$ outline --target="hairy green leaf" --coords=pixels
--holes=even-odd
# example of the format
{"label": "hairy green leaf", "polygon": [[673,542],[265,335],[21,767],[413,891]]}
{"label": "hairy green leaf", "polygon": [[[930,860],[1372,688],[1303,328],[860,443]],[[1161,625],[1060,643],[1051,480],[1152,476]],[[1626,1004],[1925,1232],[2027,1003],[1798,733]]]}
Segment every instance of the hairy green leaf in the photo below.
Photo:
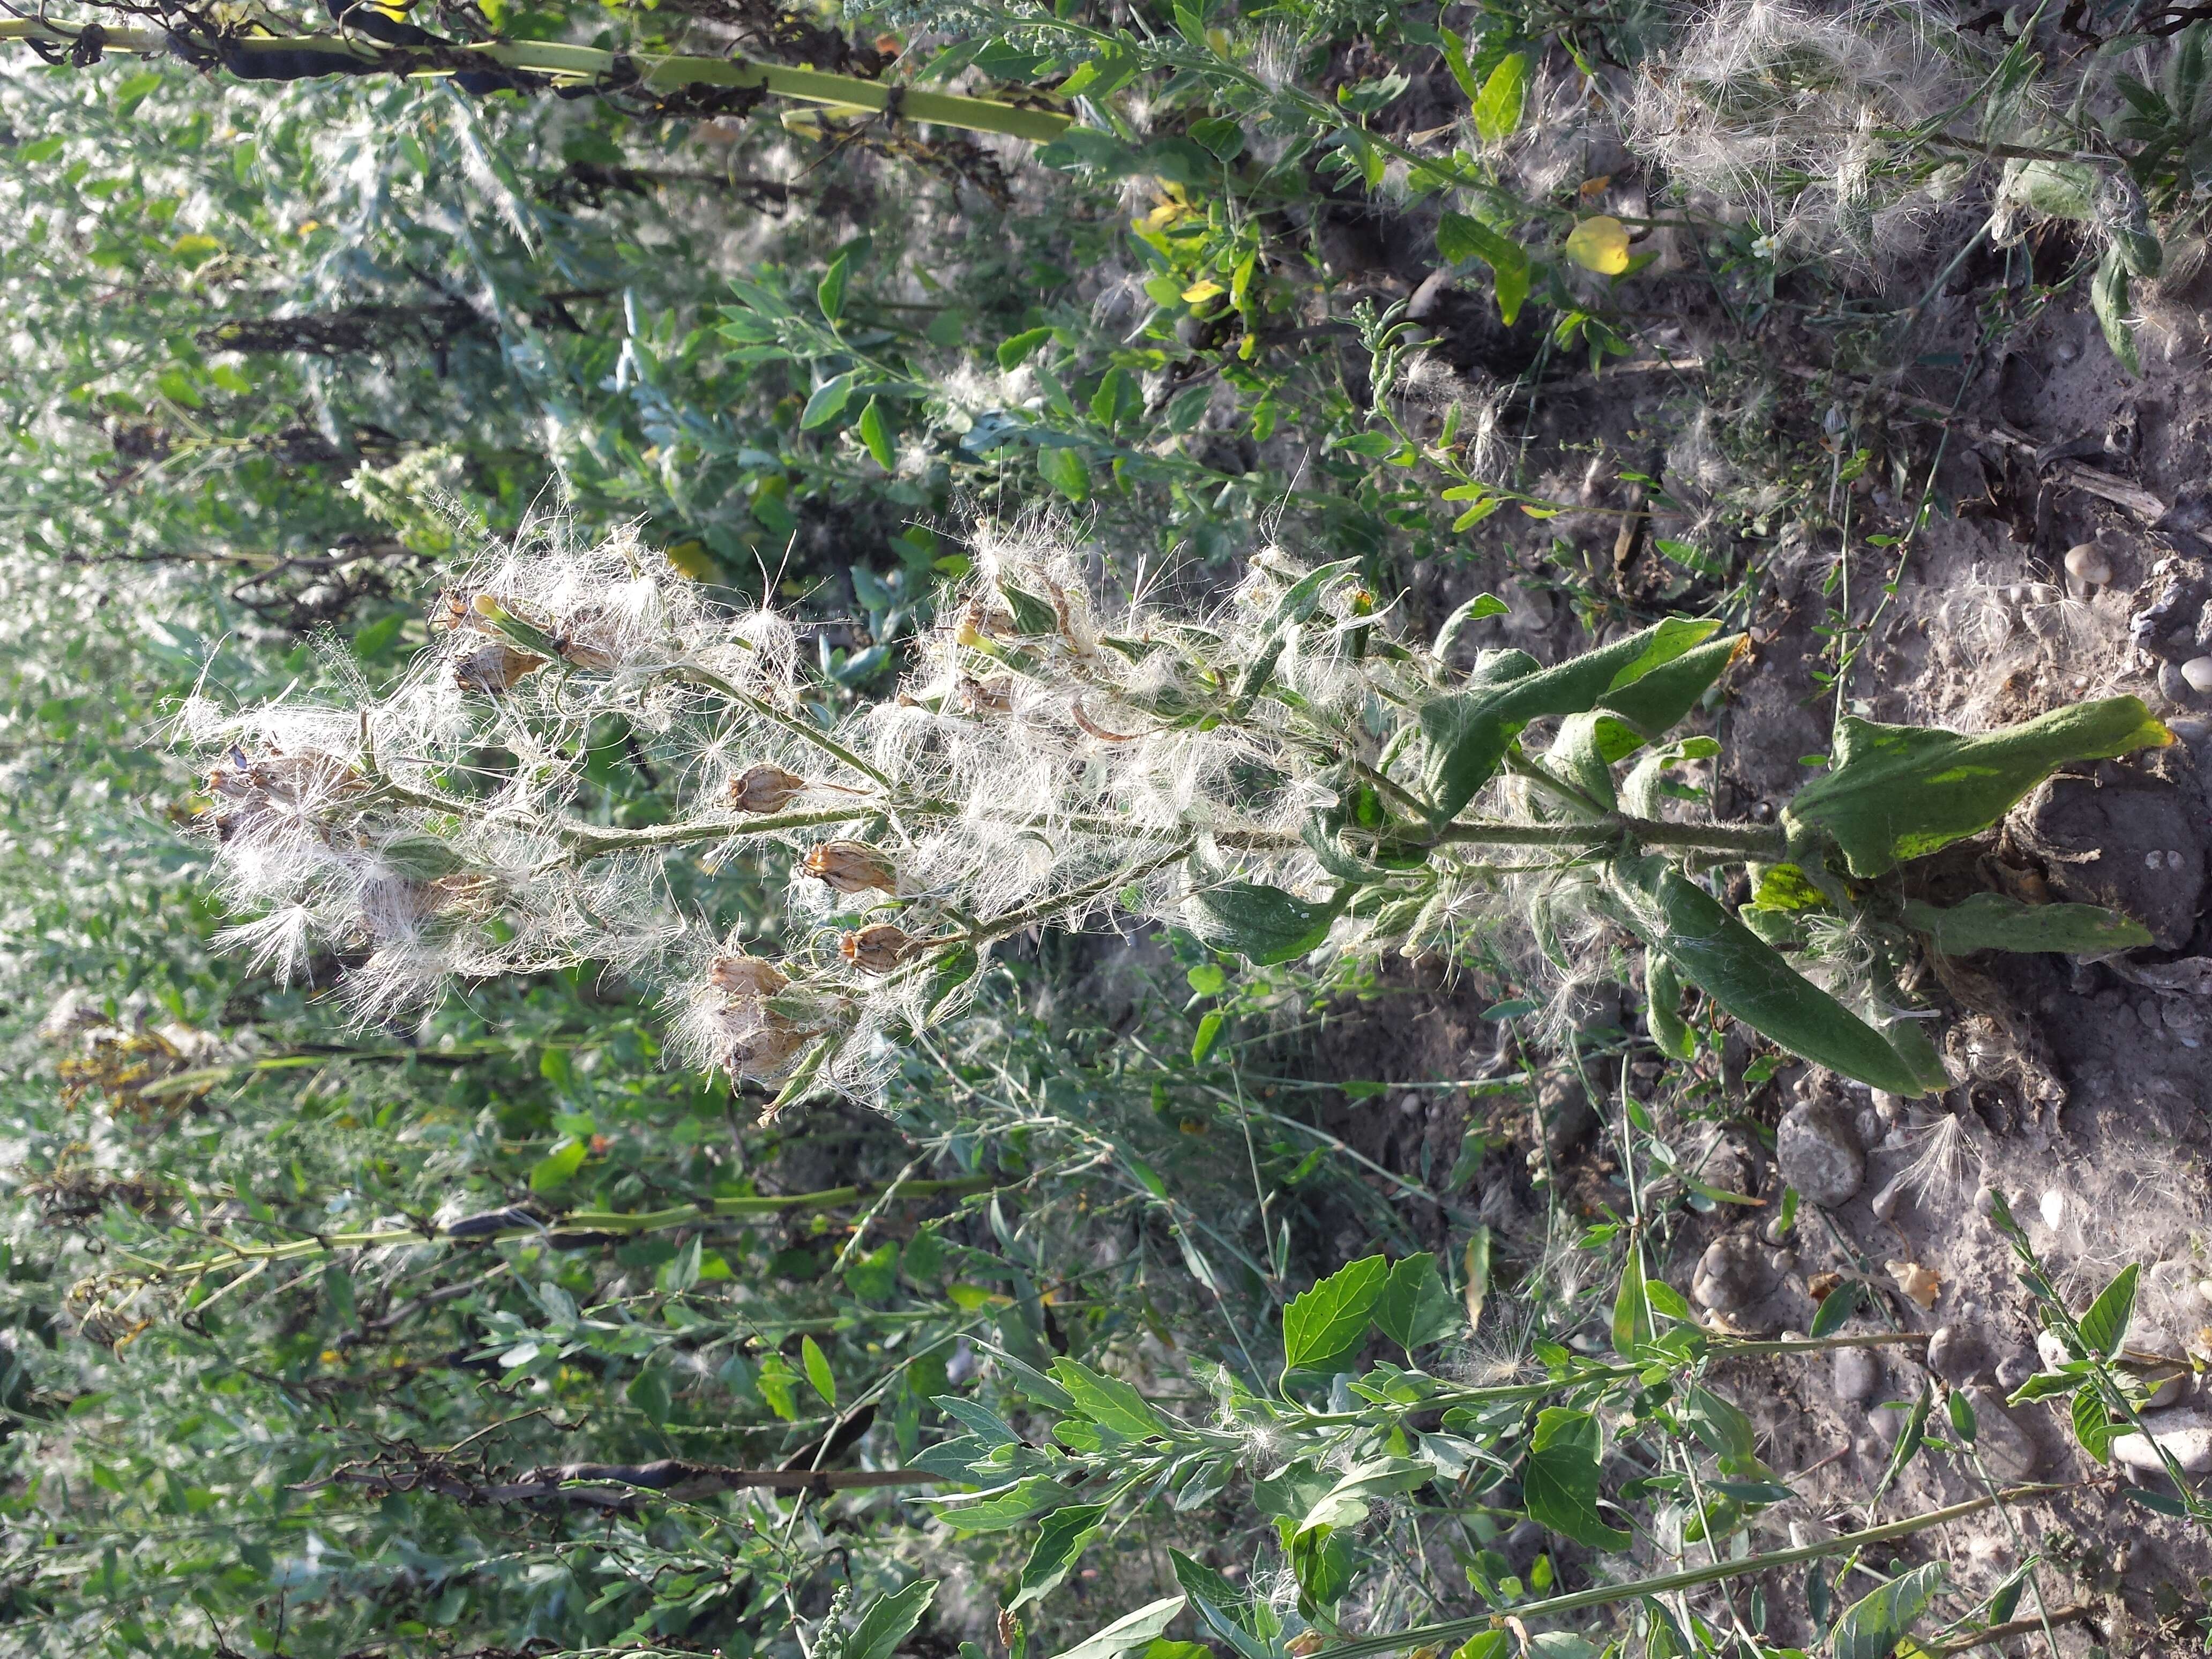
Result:
{"label": "hairy green leaf", "polygon": [[1910,927],[1928,935],[1935,948],[1947,956],[1961,956],[1984,950],[2100,955],[2154,942],[2150,931],[2138,921],[2101,907],[2081,903],[2029,905],[2005,895],[1983,892],[1947,908],[1908,900],[1904,908],[1904,919]]}
{"label": "hairy green leaf", "polygon": [[1830,772],[1802,791],[1784,811],[1789,822],[1826,833],[1843,852],[1853,875],[1870,878],[1990,827],[2055,769],[2070,762],[2111,757],[2173,742],[2172,735],[2136,697],[2125,696],[2074,705],[1996,732],[1971,736],[1937,729],[1881,725],[1845,715],[1836,726],[1835,762]]}
{"label": "hairy green leaf", "polygon": [[1723,1011],[1803,1058],[1888,1092],[1913,1097],[1926,1092],[1932,1084],[1917,1076],[1887,1039],[1835,998],[1802,976],[1775,950],[1668,861],[1656,856],[1617,860],[1607,866],[1607,884],[1618,916],[1649,948],[1667,956],[1685,979],[1699,987]]}
{"label": "hairy green leaf", "polygon": [[1328,902],[1304,901],[1273,885],[1234,879],[1204,887],[1187,898],[1183,908],[1185,925],[1194,936],[1212,949],[1236,952],[1259,966],[1274,965],[1309,953],[1321,944],[1356,889],[1349,884],[1340,887]]}

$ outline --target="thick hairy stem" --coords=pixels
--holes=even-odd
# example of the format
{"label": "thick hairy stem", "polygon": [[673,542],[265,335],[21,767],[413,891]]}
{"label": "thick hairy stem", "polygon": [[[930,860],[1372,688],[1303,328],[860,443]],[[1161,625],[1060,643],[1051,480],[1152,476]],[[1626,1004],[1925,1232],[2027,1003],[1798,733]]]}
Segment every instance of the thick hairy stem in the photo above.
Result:
{"label": "thick hairy stem", "polygon": [[694,1499],[725,1492],[751,1489],[824,1495],[836,1491],[933,1485],[950,1480],[951,1476],[913,1470],[853,1470],[750,1469],[665,1459],[639,1465],[579,1463],[539,1468],[506,1480],[477,1480],[433,1460],[418,1468],[343,1467],[331,1476],[331,1483],[362,1487],[376,1497],[407,1491],[428,1491],[467,1504],[526,1503],[572,1504],[628,1511],[650,1498]]}
{"label": "thick hairy stem", "polygon": [[[1512,1607],[1511,1615],[1527,1624],[1584,1609],[1662,1595],[1860,1550],[1966,1517],[2002,1503],[2013,1503],[2059,1489],[2051,1485],[2020,1486],[1900,1520],[1794,1548],[1757,1553],[1671,1573],[1589,1589]],[[1320,1649],[1318,1659],[1364,1659],[1423,1646],[1449,1650],[1474,1634],[1496,1627],[1494,1615],[1486,1614],[1418,1626],[1389,1634],[1356,1639]]]}
{"label": "thick hairy stem", "polygon": [[[1074,123],[1066,115],[811,70],[737,58],[620,54],[600,49],[544,41],[445,43],[424,46],[374,45],[347,35],[327,33],[286,37],[241,38],[222,43],[225,56],[283,63],[282,54],[301,53],[355,61],[362,73],[442,76],[478,64],[550,77],[557,82],[665,94],[688,88],[754,88],[811,103],[1049,143]],[[146,56],[166,55],[173,49],[170,37],[159,30],[99,26],[100,51]],[[33,40],[52,46],[75,47],[87,27],[26,19],[0,21],[0,40]]]}

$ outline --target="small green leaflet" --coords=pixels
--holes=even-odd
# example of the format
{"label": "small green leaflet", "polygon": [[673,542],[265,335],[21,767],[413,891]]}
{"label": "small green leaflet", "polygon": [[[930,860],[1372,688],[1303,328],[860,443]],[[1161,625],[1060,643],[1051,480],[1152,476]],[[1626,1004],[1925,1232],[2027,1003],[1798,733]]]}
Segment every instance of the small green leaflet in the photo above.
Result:
{"label": "small green leaflet", "polygon": [[1820,1303],[1808,1334],[1815,1340],[1831,1335],[1841,1328],[1858,1306],[1863,1289],[1857,1280],[1847,1279],[1836,1285]]}
{"label": "small green leaflet", "polygon": [[816,388],[810,396],[801,413],[800,424],[802,429],[813,430],[826,425],[842,411],[849,398],[854,385],[854,374],[847,373],[834,377]]}
{"label": "small green leaflet", "polygon": [[1947,1564],[1939,1561],[1928,1564],[1900,1576],[1848,1607],[1836,1624],[1832,1637],[1834,1659],[1887,1659],[1943,1586],[1948,1572]]}
{"label": "small green leaflet", "polygon": [[1633,1355],[1651,1340],[1653,1332],[1642,1242],[1633,1238],[1628,1249],[1613,1312],[1611,1334],[1614,1352],[1626,1357]]}
{"label": "small green leaflet", "polygon": [[871,457],[887,471],[893,470],[896,461],[896,453],[891,444],[888,425],[878,398],[871,396],[858,421],[859,434]]}
{"label": "small green leaflet", "polygon": [[2101,1463],[2111,1462],[2111,1446],[2117,1431],[2105,1405],[2094,1388],[2084,1387],[2075,1393],[2070,1404],[2070,1417],[2080,1444]]}
{"label": "small green leaflet", "polygon": [[1224,1017],[1218,1010],[1210,1011],[1202,1017],[1195,1031],[1190,1050],[1190,1057],[1194,1065],[1202,1063],[1212,1049],[1224,1023]]}
{"label": "small green leaflet", "polygon": [[1378,1254],[1354,1261],[1293,1299],[1284,1311],[1284,1333],[1286,1370],[1306,1368],[1346,1353],[1364,1337],[1372,1310],[1382,1295],[1389,1273],[1383,1255]]}
{"label": "small green leaflet", "polygon": [[1186,1597],[1179,1595],[1150,1603],[1118,1620],[1058,1655],[1053,1659],[1115,1659],[1116,1656],[1145,1646],[1163,1634],[1167,1626],[1185,1606]]}
{"label": "small green leaflet", "polygon": [[1632,1541],[1631,1534],[1604,1523],[1597,1509],[1601,1431],[1592,1414],[1554,1407],[1541,1411],[1522,1473],[1523,1502],[1529,1517],[1549,1530],[1600,1551],[1623,1551]]}
{"label": "small green leaflet", "polygon": [[1960,956],[1984,950],[2075,954],[2102,954],[2152,943],[2152,933],[2141,922],[2098,906],[2081,903],[2027,904],[2004,895],[1988,891],[1943,909],[1909,899],[1903,908],[1907,926],[1926,934],[1936,949],[1947,956]]}
{"label": "small green leaflet", "polygon": [[834,325],[841,319],[847,285],[849,260],[848,255],[841,253],[830,264],[817,285],[817,303],[824,319]]}
{"label": "small green leaflet", "polygon": [[1418,1489],[1436,1479],[1436,1468],[1426,1461],[1400,1457],[1382,1457],[1357,1465],[1340,1478],[1317,1499],[1300,1521],[1297,1533],[1355,1525],[1365,1520],[1370,1502]]}
{"label": "small green leaflet", "polygon": [[1045,482],[1068,501],[1079,505],[1089,500],[1092,487],[1090,470],[1080,451],[1070,446],[1042,447],[1038,452],[1038,471]]}
{"label": "small green leaflet", "polygon": [[2138,1266],[2130,1262],[2112,1279],[2078,1322],[2082,1340],[2093,1352],[2109,1359],[2118,1352],[2132,1315],[2138,1275]]}
{"label": "small green leaflet", "polygon": [[900,1643],[911,1632],[932,1602],[939,1582],[933,1579],[924,1579],[893,1594],[874,1597],[864,1605],[860,1618],[843,1645],[843,1659],[890,1659]]}
{"label": "small green leaflet", "polygon": [[1962,1443],[1971,1445],[1977,1440],[1978,1428],[1978,1418],[1971,1401],[1962,1391],[1953,1390],[1947,1400],[1947,1410],[1954,1432]]}
{"label": "small green leaflet", "polygon": [[1931,1395],[1924,1382],[1916,1401],[1910,1410],[1889,1462],[1875,1492],[1873,1501],[1878,1501],[1897,1480],[1923,1443],[1932,1401]]}

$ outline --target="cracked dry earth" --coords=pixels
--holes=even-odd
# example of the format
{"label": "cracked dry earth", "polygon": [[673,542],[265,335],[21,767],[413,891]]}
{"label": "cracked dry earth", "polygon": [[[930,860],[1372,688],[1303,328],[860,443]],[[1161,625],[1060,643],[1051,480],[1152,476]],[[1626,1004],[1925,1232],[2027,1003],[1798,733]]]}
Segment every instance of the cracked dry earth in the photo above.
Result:
{"label": "cracked dry earth", "polygon": [[[1983,889],[2109,905],[2142,920],[2157,943],[2106,960],[1987,954],[1935,964],[1955,1090],[1911,1105],[1789,1066],[1747,1087],[1743,1052],[1722,1057],[1726,1106],[1717,1126],[1683,1127],[1680,1144],[1705,1144],[1702,1181],[1762,1200],[1761,1206],[1714,1206],[1674,1233],[1667,1275],[1717,1326],[1771,1335],[1807,1330],[1821,1293],[1853,1280],[1864,1298],[1848,1329],[1927,1334],[1920,1344],[1730,1366],[1723,1378],[1762,1428],[1764,1456],[1802,1495],[1764,1516],[1754,1541],[1770,1548],[1867,1523],[1908,1403],[1936,1379],[1969,1394],[1990,1474],[2057,1486],[2039,1501],[1911,1540],[1896,1559],[1949,1559],[1960,1589],[1989,1590],[2033,1549],[2042,1553],[2060,1654],[2159,1653],[2197,1649],[2212,1557],[2201,1534],[2127,1498],[2126,1486],[2165,1486],[2151,1448],[2124,1437],[2106,1468],[2075,1444],[2062,1402],[2006,1407],[2002,1397],[2037,1367],[2038,1320],[2010,1247],[1981,1211],[1996,1188],[2077,1311],[2127,1262],[2143,1273],[2126,1356],[2160,1391],[2150,1420],[2185,1468],[2211,1481],[2212,1215],[2212,920],[2205,907],[2212,813],[2212,389],[2204,331],[2184,320],[2156,333],[2139,380],[2113,361],[2086,308],[2047,310],[1997,355],[1975,356],[1971,295],[1926,319],[1929,333],[1959,337],[1950,366],[1870,380],[1784,380],[1780,414],[1877,458],[1850,491],[1850,537],[1748,546],[1755,659],[1733,674],[1716,727],[1724,752],[1705,780],[1719,817],[1768,820],[1813,774],[1802,761],[1827,749],[1831,702],[1812,675],[1838,610],[1871,628],[1848,692],[1862,716],[1982,729],[2096,695],[2141,694],[2178,735],[2170,749],[2063,772],[1990,833],[1922,872],[1923,895],[1947,903]],[[1472,641],[1556,654],[1588,646],[1568,597],[1606,580],[1648,611],[1681,592],[1655,556],[1595,513],[1565,517],[1471,565],[1418,571],[1408,607],[1416,629],[1486,587],[1510,602]],[[1443,1193],[1465,1127],[1497,1109],[1491,1100],[1424,1091],[1348,1105],[1331,1124],[1357,1147],[1498,1231],[1500,1249],[1532,1260],[1545,1238],[1544,1196],[1530,1190],[1527,1105],[1464,1190]],[[1549,453],[1555,498],[1632,507],[1639,499],[1605,480],[1647,464],[1653,434],[1683,431],[1681,375],[1649,373],[1556,395],[1530,457]],[[1325,1033],[1316,1060],[1326,1075],[1413,1083],[1475,1078],[1502,1041],[1475,987],[1425,983],[1413,969],[1414,1016],[1376,1006]],[[1577,1087],[1553,1082],[1537,1104],[1571,1211],[1620,1200],[1612,1146]],[[1981,1483],[1952,1455],[1923,1451],[1878,1507],[1882,1520],[1975,1495]],[[1899,553],[1867,538],[1905,536],[1913,501],[1877,480],[1893,446],[1892,479],[1932,477],[1939,509]],[[1661,464],[1668,495],[1694,504],[1713,487],[1693,431]],[[1785,1181],[1808,1199],[1786,1237],[1772,1222]],[[1660,1069],[1632,1054],[1630,1089],[1650,1089]],[[2047,1652],[2040,1632],[1984,1650]],[[1651,538],[1697,532],[1655,513]]]}

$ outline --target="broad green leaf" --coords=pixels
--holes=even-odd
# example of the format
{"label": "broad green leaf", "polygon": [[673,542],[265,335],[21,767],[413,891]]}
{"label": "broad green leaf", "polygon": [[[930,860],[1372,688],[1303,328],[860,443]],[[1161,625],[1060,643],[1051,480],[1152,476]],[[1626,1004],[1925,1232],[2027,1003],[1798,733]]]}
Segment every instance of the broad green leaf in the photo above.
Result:
{"label": "broad green leaf", "polygon": [[1515,323],[1529,289],[1529,259],[1523,246],[1477,219],[1448,211],[1442,216],[1437,232],[1438,253],[1449,263],[1457,264],[1469,258],[1479,258],[1491,268],[1501,320],[1509,327]]}
{"label": "broad green leaf", "polygon": [[2111,1446],[2118,1431],[2096,1389],[2083,1386],[2074,1395],[2069,1409],[2070,1419],[2080,1444],[2101,1463],[2111,1462]]}
{"label": "broad green leaf", "polygon": [[1385,1256],[1378,1254],[1353,1261],[1294,1298],[1284,1310],[1284,1334],[1286,1369],[1303,1369],[1348,1352],[1364,1336],[1371,1312],[1382,1293],[1389,1273]]}
{"label": "broad green leaf", "polygon": [[834,1408],[836,1403],[836,1389],[835,1379],[824,1352],[813,1337],[809,1335],[802,1338],[801,1349],[802,1368],[810,1384],[824,1402]]}
{"label": "broad green leaf", "polygon": [[1615,1352],[1625,1357],[1634,1355],[1652,1339],[1653,1332],[1642,1242],[1632,1238],[1628,1247],[1613,1310],[1610,1335]]}
{"label": "broad green leaf", "polygon": [[1978,1426],[1978,1419],[1971,1401],[1964,1392],[1954,1389],[1947,1400],[1947,1409],[1954,1432],[1962,1444],[1972,1445],[1977,1438]]}
{"label": "broad green leaf", "polygon": [[1020,332],[1002,341],[996,349],[996,360],[1000,369],[1012,370],[1025,361],[1037,348],[1051,338],[1054,331],[1050,326],[1041,326]]}
{"label": "broad green leaf", "polygon": [[1820,1302],[1809,1328],[1808,1334],[1816,1340],[1839,1331],[1856,1310],[1863,1294],[1863,1285],[1856,1279],[1845,1279],[1831,1290]]}
{"label": "broad green leaf", "polygon": [[2131,1263],[2121,1269],[2100,1292],[2077,1323],[2082,1340],[2094,1353],[2110,1358],[2118,1353],[2132,1316],[2139,1271],[2137,1264]]}
{"label": "broad green leaf", "polygon": [[1259,966],[1272,965],[1304,956],[1320,945],[1356,889],[1349,884],[1340,886],[1331,900],[1322,903],[1303,900],[1278,888],[1258,883],[1237,880],[1218,883],[1191,894],[1183,905],[1185,927],[1209,948],[1237,953]]}
{"label": "broad green leaf", "polygon": [[1918,1077],[1885,1037],[1826,992],[1803,977],[1776,951],[1662,857],[1618,859],[1607,866],[1607,887],[1618,918],[1650,949],[1664,954],[1685,979],[1698,987],[1723,1010],[1798,1055],[1885,1091],[1915,1097],[1933,1085]]}
{"label": "broad green leaf", "polygon": [[912,1632],[933,1601],[939,1581],[925,1578],[892,1594],[873,1597],[864,1605],[860,1620],[846,1640],[842,1650],[843,1659],[890,1659],[901,1642]]}
{"label": "broad green leaf", "polygon": [[1020,1576],[1016,1595],[1006,1606],[1010,1612],[1044,1597],[1059,1586],[1076,1564],[1088,1544],[1095,1538],[1112,1504],[1102,1504],[1066,1506],[1048,1515],[1040,1526],[1036,1542]]}
{"label": "broad green leaf", "polygon": [[863,410],[858,422],[859,434],[872,458],[887,471],[894,470],[896,458],[890,440],[888,424],[878,398],[872,397]]}
{"label": "broad green leaf", "polygon": [[1511,136],[1522,124],[1529,81],[1529,58],[1525,52],[1512,52],[1502,58],[1484,82],[1480,94],[1472,100],[1473,117],[1480,137],[1485,143],[1497,143]]}
{"label": "broad green leaf", "polygon": [[2129,310],[2130,279],[2127,258],[2118,244],[2107,248],[2093,276],[2090,289],[2091,309],[2115,358],[2132,374],[2141,375],[2142,367]]}
{"label": "broad green leaf", "polygon": [[1299,1532],[1292,1539],[1290,1552],[1302,1612],[1309,1614],[1336,1607],[1355,1577],[1356,1558],[1351,1540],[1339,1528],[1322,1527]]}
{"label": "broad green leaf", "polygon": [[1949,908],[1936,908],[1915,900],[1905,903],[1903,915],[1907,925],[1927,935],[1935,949],[1948,956],[1961,956],[1984,950],[2076,954],[2103,954],[2154,942],[2149,930],[2138,921],[2098,906],[2077,903],[2029,905],[2003,894],[1982,892]]}
{"label": "broad green leaf", "polygon": [[849,261],[848,255],[841,253],[830,264],[817,286],[817,300],[823,316],[834,325],[841,319],[847,284]]}
{"label": "broad green leaf", "polygon": [[652,1423],[657,1425],[665,1422],[672,1410],[672,1396],[666,1371],[659,1365],[648,1365],[627,1384],[624,1392],[625,1399]]}
{"label": "broad green leaf", "polygon": [[1425,1461],[1400,1457],[1382,1457],[1358,1464],[1343,1474],[1316,1500],[1300,1522],[1297,1533],[1356,1525],[1365,1519],[1370,1503],[1418,1489],[1436,1479],[1436,1467]]}
{"label": "broad green leaf", "polygon": [[1948,1570],[1948,1564],[1936,1560],[1903,1574],[1849,1607],[1835,1624],[1832,1638],[1834,1659],[1888,1659],[1944,1585]]}
{"label": "broad green leaf", "polygon": [[572,1178],[586,1159],[588,1151],[586,1142],[569,1136],[558,1142],[546,1157],[535,1163],[529,1172],[529,1186],[533,1192],[543,1193],[557,1189]]}
{"label": "broad green leaf", "polygon": [[1031,1475],[1003,1487],[968,1497],[942,1497],[921,1500],[934,1514],[963,1534],[1004,1531],[1023,1524],[1041,1510],[1063,1508],[1075,1495],[1047,1475]]}
{"label": "broad green leaf", "polygon": [[1097,1373],[1064,1355],[1054,1359],[1051,1375],[1070,1397],[1075,1412],[1127,1439],[1140,1440],[1165,1433],[1168,1427],[1136,1389],[1124,1381]]}
{"label": "broad green leaf", "polygon": [[1070,446],[1055,446],[1039,448],[1037,464],[1040,475],[1048,485],[1070,501],[1079,505],[1089,499],[1092,489],[1090,470],[1080,451]]}
{"label": "broad green leaf", "polygon": [[1990,827],[2056,768],[2071,762],[2112,757],[2174,741],[2172,733],[2136,697],[2124,696],[2074,705],[1996,732],[1971,736],[1942,730],[1881,725],[1844,715],[1836,725],[1834,764],[1827,774],[1804,788],[1784,811],[1787,821],[1825,832],[1843,851],[1852,875],[1871,878]]}
{"label": "broad green leaf", "polygon": [[1566,239],[1562,250],[1570,261],[1599,275],[1617,276],[1626,271],[1630,262],[1629,237],[1626,225],[1612,216],[1596,216],[1578,221]]}
{"label": "broad green leaf", "polygon": [[1403,1258],[1392,1265],[1385,1285],[1371,1312],[1376,1326],[1408,1352],[1455,1333],[1462,1317],[1437,1270],[1433,1254],[1424,1252]]}
{"label": "broad green leaf", "polygon": [[[1580,714],[1704,643],[1719,626],[1717,622],[1669,618],[1645,630],[1546,670],[1519,673],[1501,684],[1473,682],[1469,689],[1433,699],[1421,708],[1419,720],[1428,745],[1426,782],[1432,818],[1439,827],[1457,815],[1496,772],[1513,739],[1534,719]],[[1498,664],[1498,672],[1517,670],[1522,659],[1517,653]]]}
{"label": "broad green leaf", "polygon": [[848,373],[835,376],[815,389],[810,396],[801,413],[800,424],[802,429],[811,430],[825,426],[841,412],[848,400],[854,386],[854,376]]}
{"label": "broad green leaf", "polygon": [[1596,1508],[1602,1435],[1596,1419],[1589,1413],[1553,1406],[1540,1412],[1522,1477],[1524,1505],[1531,1519],[1553,1532],[1600,1551],[1623,1551],[1632,1542],[1631,1534],[1606,1524]]}
{"label": "broad green leaf", "polygon": [[1154,1601],[1127,1615],[1058,1655],[1054,1659],[1109,1659],[1146,1645],[1162,1635],[1168,1626],[1185,1605],[1186,1597],[1180,1595]]}
{"label": "broad green leaf", "polygon": [[1695,1055],[1697,1037],[1680,1015],[1684,988],[1671,960],[1662,952],[1647,952],[1647,1026],[1655,1045],[1669,1058],[1687,1060]]}

